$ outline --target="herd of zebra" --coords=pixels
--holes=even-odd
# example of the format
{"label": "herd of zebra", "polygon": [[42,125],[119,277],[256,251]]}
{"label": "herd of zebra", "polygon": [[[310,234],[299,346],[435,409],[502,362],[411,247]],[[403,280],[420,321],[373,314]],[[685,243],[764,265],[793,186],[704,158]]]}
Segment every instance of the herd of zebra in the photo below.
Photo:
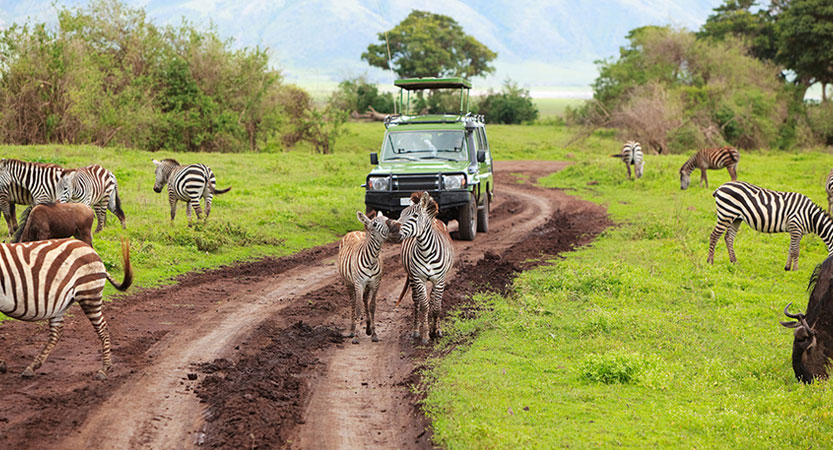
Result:
{"label": "herd of zebra", "polygon": [[[61,337],[65,312],[77,301],[101,340],[103,366],[97,373],[97,378],[104,378],[111,367],[110,340],[107,323],[102,314],[102,292],[107,280],[117,289],[124,291],[131,285],[133,278],[128,239],[122,238],[123,281],[119,283],[108,273],[102,260],[92,247],[91,233],[93,209],[97,220],[96,232],[100,232],[106,222],[106,211],[110,210],[121,221],[122,229],[126,227],[115,174],[97,164],[79,168],[65,168],[57,165],[3,158],[0,162],[0,208],[5,216],[12,242],[0,245],[0,312],[9,317],[25,321],[49,320],[49,338],[36,358],[21,374],[30,378],[47,358]],[[201,218],[200,198],[204,199],[206,221],[210,213],[213,195],[228,192],[231,187],[218,191],[213,171],[203,164],[181,165],[171,158],[156,162],[154,191],[159,193],[167,183],[172,222],[177,201],[185,201],[189,227],[191,223],[191,208]],[[29,205],[18,225],[15,211],[15,204]],[[44,222],[38,225],[38,233],[27,232],[38,219]],[[0,358],[0,373],[7,372],[7,364]],[[47,208],[45,214],[37,214],[41,208]]]}
{"label": "herd of zebra", "polygon": [[[732,147],[704,148],[686,161],[680,169],[680,181],[681,189],[689,188],[691,172],[696,168],[701,170],[701,185],[708,187],[707,169],[727,169],[732,181],[723,184],[713,192],[717,211],[717,223],[710,236],[708,263],[713,265],[715,246],[723,234],[731,263],[737,261],[733,246],[741,222],[746,222],[752,229],[766,233],[788,232],[791,238],[788,257],[784,270],[798,270],[799,243],[804,234],[815,233],[826,243],[829,253],[833,253],[833,219],[830,214],[833,209],[833,170],[827,175],[826,188],[829,210],[824,210],[803,194],[766,189],[737,179],[737,167],[740,157],[738,150]],[[610,156],[621,158],[628,168],[628,177],[631,178],[630,166],[635,165],[636,177],[640,178],[643,172],[644,158],[640,143],[629,141],[624,144],[621,152]]]}

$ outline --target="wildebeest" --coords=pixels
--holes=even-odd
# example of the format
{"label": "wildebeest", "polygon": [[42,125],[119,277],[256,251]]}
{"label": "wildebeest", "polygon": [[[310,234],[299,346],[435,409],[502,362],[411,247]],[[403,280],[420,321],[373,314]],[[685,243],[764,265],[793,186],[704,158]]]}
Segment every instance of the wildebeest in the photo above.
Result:
{"label": "wildebeest", "polygon": [[11,241],[12,243],[36,241],[49,239],[74,237],[92,246],[92,226],[95,215],[91,208],[81,203],[45,203],[28,208],[21,217],[21,225],[16,232]]}
{"label": "wildebeest", "polygon": [[826,379],[828,375],[827,370],[833,355],[833,282],[833,256],[829,256],[820,264],[816,267],[811,276],[808,288],[810,295],[806,314],[788,312],[792,302],[785,307],[784,314],[791,318],[797,320],[788,322],[780,322],[783,326],[795,329],[792,356],[792,363],[795,375],[798,380],[805,383],[811,383],[816,379]]}

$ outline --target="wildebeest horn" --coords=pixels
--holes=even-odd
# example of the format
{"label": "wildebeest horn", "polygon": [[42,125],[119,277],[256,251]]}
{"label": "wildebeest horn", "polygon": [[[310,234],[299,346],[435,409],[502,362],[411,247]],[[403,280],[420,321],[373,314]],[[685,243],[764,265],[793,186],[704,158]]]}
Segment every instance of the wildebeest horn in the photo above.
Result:
{"label": "wildebeest horn", "polygon": [[788,311],[792,303],[790,302],[784,309],[784,313],[787,317],[795,319],[800,319],[802,315],[803,314],[792,314]]}
{"label": "wildebeest horn", "polygon": [[[788,317],[799,320],[801,324],[814,339],[813,346],[815,343],[815,332],[809,325],[806,320],[805,315],[801,313],[795,314],[791,314],[788,310],[792,303],[791,302],[784,308],[784,314]],[[798,326],[799,322],[779,322],[784,326],[790,328],[795,328]]]}

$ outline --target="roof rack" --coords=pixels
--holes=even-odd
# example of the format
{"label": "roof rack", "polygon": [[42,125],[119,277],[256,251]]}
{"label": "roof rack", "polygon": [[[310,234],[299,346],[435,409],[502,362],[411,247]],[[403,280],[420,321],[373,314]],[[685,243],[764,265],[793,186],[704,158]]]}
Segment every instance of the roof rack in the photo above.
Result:
{"label": "roof rack", "polygon": [[[429,89],[460,89],[460,111],[454,114],[461,115],[468,114],[470,92],[472,85],[469,81],[461,77],[450,77],[444,78],[430,77],[424,78],[410,78],[395,80],[394,85],[400,88],[399,103],[399,109],[403,114],[408,112],[410,108],[410,92]],[[403,93],[407,90],[407,99],[405,99]]]}

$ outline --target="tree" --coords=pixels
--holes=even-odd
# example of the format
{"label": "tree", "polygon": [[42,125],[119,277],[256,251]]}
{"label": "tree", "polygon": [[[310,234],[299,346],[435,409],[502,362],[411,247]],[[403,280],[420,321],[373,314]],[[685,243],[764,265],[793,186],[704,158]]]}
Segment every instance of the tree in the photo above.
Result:
{"label": "tree", "polygon": [[524,89],[511,80],[507,79],[501,92],[496,92],[490,91],[481,101],[478,106],[478,112],[485,115],[486,120],[490,123],[515,124],[527,122],[532,122],[537,119],[539,112],[530,95],[528,90]]}
{"label": "tree", "polygon": [[833,4],[828,0],[792,0],[778,17],[777,28],[779,40],[777,60],[796,74],[796,82],[807,88],[815,82],[821,82],[823,89],[824,100],[826,101],[826,85],[833,82]]}
{"label": "tree", "polygon": [[496,58],[497,54],[471,36],[464,33],[462,28],[452,17],[414,10],[401,22],[388,32],[378,34],[380,44],[370,44],[361,57],[372,66],[388,69],[386,34],[390,45],[390,53],[394,71],[401,77],[444,77],[453,76],[469,78],[492,73],[495,68],[489,64]]}
{"label": "tree", "polygon": [[710,16],[697,34],[697,38],[709,38],[717,40],[723,40],[728,36],[734,36],[746,41],[750,48],[751,54],[760,60],[775,60],[778,44],[775,23],[777,14],[784,1],[774,1],[768,9],[763,8],[753,12],[752,7],[756,5],[756,0],[726,0],[724,4],[714,9],[714,13]]}

